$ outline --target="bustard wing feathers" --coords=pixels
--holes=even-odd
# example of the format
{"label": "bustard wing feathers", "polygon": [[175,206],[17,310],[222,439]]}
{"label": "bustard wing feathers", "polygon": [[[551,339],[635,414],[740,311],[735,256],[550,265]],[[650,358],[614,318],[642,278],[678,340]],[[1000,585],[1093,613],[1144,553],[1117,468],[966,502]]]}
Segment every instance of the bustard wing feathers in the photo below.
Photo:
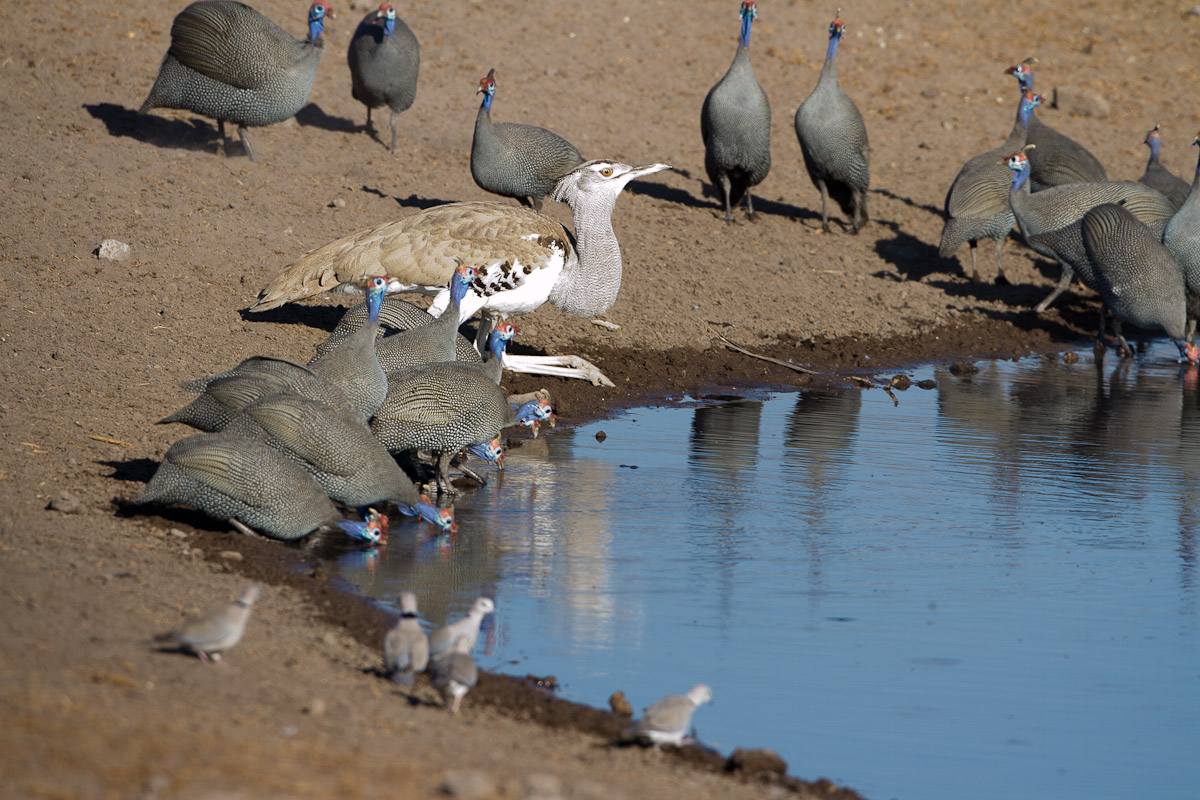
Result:
{"label": "bustard wing feathers", "polygon": [[478,267],[504,262],[537,265],[549,260],[555,248],[565,252],[570,246],[566,231],[554,220],[532,210],[500,203],[472,202],[440,205],[406,218],[360,231],[316,249],[283,271],[261,292],[253,310],[265,310],[324,292],[344,283],[359,283],[374,275],[389,274],[397,283],[434,290],[446,286],[460,261]]}

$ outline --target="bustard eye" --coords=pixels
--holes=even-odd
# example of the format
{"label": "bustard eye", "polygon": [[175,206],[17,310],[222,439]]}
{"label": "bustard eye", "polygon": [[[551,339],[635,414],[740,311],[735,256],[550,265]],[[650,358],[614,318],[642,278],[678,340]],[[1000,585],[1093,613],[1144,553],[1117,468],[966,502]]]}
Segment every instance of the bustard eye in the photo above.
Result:
{"label": "bustard eye", "polygon": [[611,177],[613,174],[613,169],[610,167],[604,167],[600,169],[600,174],[605,177]]}

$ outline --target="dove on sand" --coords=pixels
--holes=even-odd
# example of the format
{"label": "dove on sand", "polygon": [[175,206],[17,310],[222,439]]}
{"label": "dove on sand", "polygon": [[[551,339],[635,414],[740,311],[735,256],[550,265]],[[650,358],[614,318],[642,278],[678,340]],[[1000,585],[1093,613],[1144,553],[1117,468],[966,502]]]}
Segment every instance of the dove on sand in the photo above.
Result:
{"label": "dove on sand", "polygon": [[458,714],[462,698],[477,683],[477,668],[473,659],[469,654],[471,645],[466,635],[459,635],[449,653],[432,663],[432,683],[438,690],[448,709],[453,713]]}
{"label": "dove on sand", "polygon": [[254,603],[260,598],[262,590],[260,584],[252,583],[244,588],[239,598],[226,607],[188,621],[170,631],[156,635],[153,641],[168,648],[172,647],[195,654],[205,661],[221,662],[221,653],[235,646],[242,637]]}
{"label": "dove on sand", "polygon": [[671,695],[645,708],[642,717],[623,733],[623,739],[627,741],[640,741],[653,743],[656,747],[661,744],[681,745],[690,727],[693,714],[700,705],[711,701],[712,695],[710,687],[699,683],[683,695]]}
{"label": "dove on sand", "polygon": [[418,620],[416,595],[411,592],[402,592],[400,596],[401,615],[394,627],[390,629],[384,639],[383,648],[384,670],[395,683],[411,687],[415,675],[426,668],[429,657],[429,641]]}

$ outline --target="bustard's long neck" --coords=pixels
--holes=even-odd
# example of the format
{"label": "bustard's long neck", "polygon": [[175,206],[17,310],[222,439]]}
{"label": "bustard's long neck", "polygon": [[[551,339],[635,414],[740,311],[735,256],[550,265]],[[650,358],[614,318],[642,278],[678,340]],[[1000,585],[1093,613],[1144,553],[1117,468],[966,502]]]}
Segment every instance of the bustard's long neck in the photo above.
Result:
{"label": "bustard's long neck", "polygon": [[575,243],[574,252],[568,251],[563,271],[551,292],[549,299],[557,308],[577,316],[590,317],[606,312],[615,302],[619,291],[622,275],[622,258],[611,218],[616,203],[616,194],[604,195],[576,196],[572,202]]}

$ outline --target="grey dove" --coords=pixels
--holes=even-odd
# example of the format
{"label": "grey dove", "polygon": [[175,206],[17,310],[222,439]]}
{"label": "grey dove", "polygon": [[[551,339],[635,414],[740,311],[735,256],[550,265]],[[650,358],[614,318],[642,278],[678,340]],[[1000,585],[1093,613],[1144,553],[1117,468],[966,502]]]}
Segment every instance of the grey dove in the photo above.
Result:
{"label": "grey dove", "polygon": [[436,629],[429,636],[429,656],[431,661],[435,662],[452,652],[456,641],[463,639],[466,644],[465,652],[470,653],[474,648],[484,615],[495,613],[495,606],[493,600],[486,597],[478,597],[467,615],[453,623]]}
{"label": "grey dove", "polygon": [[850,232],[856,235],[868,221],[866,192],[869,186],[869,146],[866,128],[861,115],[855,104],[839,86],[836,71],[836,58],[839,44],[845,32],[845,22],[836,17],[829,25],[829,44],[817,85],[796,111],[794,125],[809,176],[821,194],[822,231],[829,232],[828,201],[831,195],[850,219]]}
{"label": "grey dove", "polygon": [[243,589],[239,598],[227,606],[190,620],[171,630],[154,636],[153,641],[166,647],[173,647],[196,655],[203,661],[221,663],[221,654],[236,645],[242,638],[254,604],[261,596],[262,590],[259,584],[251,583]]}
{"label": "grey dove", "polygon": [[315,1],[308,12],[308,37],[299,41],[248,5],[232,0],[201,0],[186,7],[175,17],[171,31],[171,44],[152,89],[137,113],[142,114],[154,108],[184,109],[216,119],[222,148],[225,141],[225,121],[235,123],[248,157],[255,160],[246,128],[269,125],[293,117],[308,100],[324,45],[322,36],[326,15],[332,16],[332,7],[322,0]]}
{"label": "grey dove", "polygon": [[540,210],[545,196],[550,195],[561,177],[584,163],[577,149],[562,137],[541,127],[515,123],[494,123],[491,118],[491,109],[496,89],[495,72],[493,68],[480,82],[477,92],[484,95],[477,114],[470,157],[470,169],[476,184],[486,191],[517,199],[521,204]]}
{"label": "grey dove", "polygon": [[710,180],[723,200],[726,221],[733,221],[732,208],[744,198],[747,216],[752,218],[754,214],[750,189],[763,181],[770,170],[770,105],[766,94],[755,78],[750,58],[750,39],[753,20],[757,18],[757,6],[755,0],[744,0],[741,5],[741,30],[739,44],[732,62],[724,76],[708,91],[701,110],[701,132],[705,147],[705,168]]}
{"label": "grey dove", "polygon": [[711,701],[712,695],[710,687],[699,683],[683,695],[671,695],[645,708],[640,719],[636,720],[623,734],[624,740],[649,742],[657,746],[663,744],[681,745],[689,731],[694,712],[701,705]]}
{"label": "grey dove", "polygon": [[[437,295],[429,312],[437,317],[448,306],[450,277],[460,262],[474,266],[478,275],[460,310],[464,320],[480,310],[484,316],[475,345],[482,351],[497,319],[531,312],[548,300],[558,308],[576,316],[592,317],[607,311],[618,298],[623,263],[611,217],[618,194],[632,180],[670,167],[664,163],[636,167],[609,160],[593,160],[560,177],[552,197],[571,206],[574,220],[574,240],[556,220],[535,211],[500,203],[456,203],[432,207],[402,219],[352,234],[315,250],[278,275],[260,294],[254,310],[269,309],[347,284],[360,284],[366,276],[386,274],[393,278],[389,291],[417,291]],[[598,369],[577,357],[509,356],[505,359],[510,370],[586,378],[600,385],[608,381]]]}
{"label": "grey dove", "polygon": [[367,129],[373,131],[372,108],[386,106],[390,109],[391,153],[396,153],[397,125],[398,115],[412,106],[416,95],[420,61],[418,41],[409,26],[399,18],[394,4],[384,3],[377,10],[368,13],[359,24],[347,49],[347,58],[352,80],[352,96],[367,107]]}
{"label": "grey dove", "polygon": [[477,682],[478,673],[476,664],[470,654],[471,646],[466,635],[457,637],[450,651],[443,657],[432,661],[431,682],[438,690],[447,708],[453,713],[459,714],[462,699]]}
{"label": "grey dove", "polygon": [[400,597],[400,616],[396,623],[386,634],[383,644],[383,660],[385,673],[397,684],[408,686],[412,685],[415,675],[425,670],[429,659],[429,641],[420,624],[417,611],[417,597],[411,592],[401,592]]}

